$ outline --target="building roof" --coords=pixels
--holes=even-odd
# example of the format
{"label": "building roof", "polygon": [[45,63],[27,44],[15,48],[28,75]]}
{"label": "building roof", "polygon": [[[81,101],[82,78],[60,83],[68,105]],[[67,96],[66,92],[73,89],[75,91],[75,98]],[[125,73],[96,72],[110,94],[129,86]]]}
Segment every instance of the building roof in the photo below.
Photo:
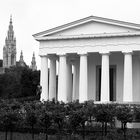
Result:
{"label": "building roof", "polygon": [[62,25],[48,30],[43,31],[33,35],[34,38],[38,40],[40,38],[44,36],[47,36],[51,34],[56,33],[60,31],[66,30],[66,29],[70,28],[86,23],[93,21],[97,22],[110,24],[119,26],[124,27],[135,29],[136,29],[140,30],[140,24],[138,24],[127,22],[117,20],[105,18],[94,16],[90,16],[79,20],[74,21],[67,24]]}

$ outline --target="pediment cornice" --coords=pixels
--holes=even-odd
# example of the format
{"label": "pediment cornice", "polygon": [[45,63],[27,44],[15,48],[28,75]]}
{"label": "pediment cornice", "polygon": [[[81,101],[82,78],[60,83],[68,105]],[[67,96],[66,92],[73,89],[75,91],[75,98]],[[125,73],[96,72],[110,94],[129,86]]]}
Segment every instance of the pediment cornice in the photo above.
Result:
{"label": "pediment cornice", "polygon": [[138,24],[131,23],[122,21],[116,20],[105,18],[93,16],[90,16],[79,20],[77,20],[73,22],[67,23],[69,24],[64,24],[64,25],[53,28],[39,33],[33,35],[35,38],[36,39],[41,37],[48,36],[55,33],[71,28],[75,27],[79,25],[80,25],[93,21],[102,23],[114,25],[128,28],[136,29],[140,29],[140,25]]}
{"label": "pediment cornice", "polygon": [[122,37],[136,36],[140,36],[140,32],[129,32],[127,33],[112,33],[108,34],[106,33],[102,34],[98,34],[84,35],[76,35],[70,36],[72,35],[68,36],[69,35],[65,36],[52,36],[48,37],[50,36],[42,37],[36,37],[37,42],[38,41],[49,40],[58,40],[63,39],[61,40],[70,39],[82,39],[97,38],[107,38],[116,37],[120,37],[124,36]]}

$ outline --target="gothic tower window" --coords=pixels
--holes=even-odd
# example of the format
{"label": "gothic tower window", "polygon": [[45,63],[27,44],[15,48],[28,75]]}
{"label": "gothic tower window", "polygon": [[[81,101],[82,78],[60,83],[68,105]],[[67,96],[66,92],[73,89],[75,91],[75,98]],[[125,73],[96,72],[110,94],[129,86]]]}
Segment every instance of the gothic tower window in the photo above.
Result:
{"label": "gothic tower window", "polygon": [[11,57],[11,65],[14,65],[14,54],[12,54]]}

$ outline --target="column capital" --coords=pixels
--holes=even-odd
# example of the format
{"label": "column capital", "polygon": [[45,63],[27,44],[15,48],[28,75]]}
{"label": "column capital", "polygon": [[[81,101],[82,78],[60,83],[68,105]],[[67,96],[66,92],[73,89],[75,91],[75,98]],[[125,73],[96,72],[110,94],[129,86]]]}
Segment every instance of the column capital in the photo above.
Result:
{"label": "column capital", "polygon": [[78,52],[77,54],[81,56],[88,56],[88,53],[86,52]]}
{"label": "column capital", "polygon": [[61,52],[56,54],[59,56],[64,56],[68,55],[64,52]]}
{"label": "column capital", "polygon": [[133,54],[133,51],[122,51],[123,54]]}
{"label": "column capital", "polygon": [[108,51],[100,51],[99,54],[104,55],[110,55],[110,52]]}

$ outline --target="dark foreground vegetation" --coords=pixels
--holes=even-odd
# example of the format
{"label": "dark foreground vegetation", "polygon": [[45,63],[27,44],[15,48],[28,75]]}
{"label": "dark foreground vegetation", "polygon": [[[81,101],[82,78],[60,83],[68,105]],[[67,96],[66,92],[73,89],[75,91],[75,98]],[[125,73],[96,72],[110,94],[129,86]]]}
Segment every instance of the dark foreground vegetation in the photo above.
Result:
{"label": "dark foreground vegetation", "polygon": [[[29,139],[36,140],[40,140],[38,139],[45,140],[77,140],[81,139],[86,140],[122,140],[120,139],[133,140],[140,139],[140,129],[127,129],[127,124],[133,122],[140,122],[140,105],[118,104],[96,104],[95,105],[93,101],[89,101],[84,103],[80,103],[77,101],[69,103],[58,102],[54,100],[52,101],[41,102],[36,100],[34,101],[27,101],[15,99],[9,99],[5,100],[1,99],[0,102],[0,129],[1,133],[0,134],[1,140],[16,140],[16,136],[18,140],[19,140],[28,135]],[[115,124],[117,120],[121,122],[121,128],[116,128]]]}
{"label": "dark foreground vegetation", "polygon": [[37,86],[39,85],[40,81],[40,71],[33,71],[27,67],[15,66],[13,66],[7,69],[6,69],[4,74],[0,74],[0,97],[5,98],[17,98],[22,97],[35,96],[36,94]]}

